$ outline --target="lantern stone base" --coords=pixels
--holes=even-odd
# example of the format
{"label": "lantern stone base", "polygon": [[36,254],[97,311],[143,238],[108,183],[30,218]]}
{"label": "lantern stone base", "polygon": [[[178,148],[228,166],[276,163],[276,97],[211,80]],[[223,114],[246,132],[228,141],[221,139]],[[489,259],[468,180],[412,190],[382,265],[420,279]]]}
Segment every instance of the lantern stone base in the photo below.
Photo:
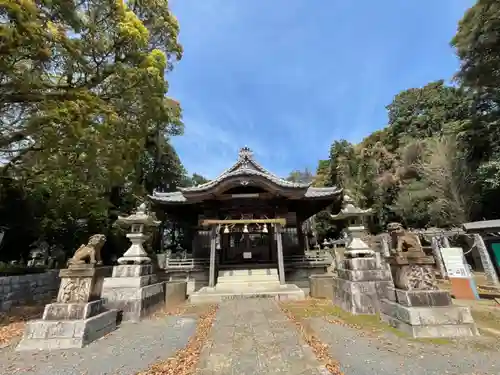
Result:
{"label": "lantern stone base", "polygon": [[371,257],[364,258],[352,258],[344,259],[343,263],[343,267],[337,270],[338,276],[333,279],[333,302],[344,310],[353,314],[377,314],[380,310],[380,300],[383,299],[395,300],[395,298],[390,270],[386,268],[381,268],[376,259]]}
{"label": "lantern stone base", "polygon": [[406,333],[415,338],[463,337],[468,336],[474,336],[479,334],[471,314],[469,307],[456,306],[452,305],[452,301],[448,292],[439,290],[425,290],[409,291],[398,289],[393,289],[396,296],[396,301],[384,300],[381,301],[381,320],[398,329]]}
{"label": "lantern stone base", "polygon": [[75,348],[81,348],[115,330],[117,325],[117,310],[105,310],[103,306],[103,300],[98,300],[86,303],[55,303],[46,305],[42,320],[27,321],[26,329],[23,336],[15,351],[44,350],[66,349]]}
{"label": "lantern stone base", "polygon": [[102,297],[105,301],[106,307],[119,310],[122,314],[122,320],[127,321],[139,321],[143,318],[153,313],[164,306],[165,300],[165,286],[164,282],[157,282],[157,277],[152,272],[152,264],[137,264],[135,265],[120,265],[113,267],[113,276],[109,278],[104,279],[102,293]]}

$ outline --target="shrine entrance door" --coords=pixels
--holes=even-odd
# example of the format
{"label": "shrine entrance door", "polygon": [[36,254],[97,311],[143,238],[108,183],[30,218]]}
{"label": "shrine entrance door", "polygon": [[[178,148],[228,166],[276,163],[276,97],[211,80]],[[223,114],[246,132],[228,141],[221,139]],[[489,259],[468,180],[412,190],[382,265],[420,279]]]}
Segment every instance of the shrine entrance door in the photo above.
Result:
{"label": "shrine entrance door", "polygon": [[274,258],[272,250],[273,249],[272,242],[273,237],[272,232],[268,233],[256,232],[244,233],[241,231],[232,231],[229,233],[221,233],[220,265],[251,264],[268,263],[273,262]]}

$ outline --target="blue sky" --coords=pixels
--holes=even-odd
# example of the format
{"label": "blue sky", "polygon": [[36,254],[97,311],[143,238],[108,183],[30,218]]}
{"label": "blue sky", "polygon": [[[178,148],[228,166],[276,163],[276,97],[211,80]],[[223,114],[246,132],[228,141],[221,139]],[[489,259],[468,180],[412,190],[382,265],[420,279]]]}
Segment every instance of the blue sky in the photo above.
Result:
{"label": "blue sky", "polygon": [[173,142],[187,170],[213,179],[236,160],[238,149],[246,145],[250,147],[261,164],[281,176],[286,176],[291,170],[309,168],[315,170],[318,160],[327,158],[331,142],[343,138],[355,143],[387,123],[386,107],[398,92],[411,87],[420,87],[431,81],[452,76],[458,67],[458,62],[449,43],[465,10],[474,4],[475,0],[357,0],[170,0],[171,6],[180,23],[180,40],[184,47],[184,56],[169,76],[170,95],[181,102],[185,125],[185,135],[174,138]]}

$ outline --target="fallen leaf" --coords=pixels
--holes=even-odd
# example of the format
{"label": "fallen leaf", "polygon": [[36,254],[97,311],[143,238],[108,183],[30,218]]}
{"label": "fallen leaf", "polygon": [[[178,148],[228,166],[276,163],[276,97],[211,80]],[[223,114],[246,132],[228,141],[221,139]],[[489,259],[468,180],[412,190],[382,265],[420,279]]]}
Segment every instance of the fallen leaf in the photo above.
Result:
{"label": "fallen leaf", "polygon": [[6,347],[14,338],[23,334],[25,327],[26,321],[38,318],[40,318],[43,312],[44,305],[35,305],[33,306],[23,306],[15,307],[6,312],[0,313],[0,347]]}
{"label": "fallen leaf", "polygon": [[[202,348],[207,339],[214,322],[218,306],[216,305],[209,305],[204,312],[200,314],[197,325],[195,334],[190,339],[184,348],[176,352],[175,356],[167,359],[167,360],[158,362],[154,364],[146,371],[137,373],[136,375],[193,375],[196,370],[196,366],[199,359]],[[176,312],[184,311],[182,308],[178,311]],[[174,314],[166,314],[170,315]]]}
{"label": "fallen leaf", "polygon": [[[309,325],[305,324],[303,320],[297,317],[287,308],[285,304],[279,304],[280,308],[290,321],[294,323],[304,340],[312,350],[318,360],[325,365],[325,367],[332,375],[345,375],[340,369],[339,362],[331,357],[329,352],[329,348],[327,344],[321,342]],[[312,301],[313,305],[318,302]]]}

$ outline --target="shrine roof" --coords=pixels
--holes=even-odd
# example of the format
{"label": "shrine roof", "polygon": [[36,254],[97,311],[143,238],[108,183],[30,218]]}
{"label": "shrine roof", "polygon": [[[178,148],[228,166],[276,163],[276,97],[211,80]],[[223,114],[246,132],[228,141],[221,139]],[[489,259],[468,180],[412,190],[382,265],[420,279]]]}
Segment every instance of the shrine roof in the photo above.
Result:
{"label": "shrine roof", "polygon": [[204,184],[196,186],[184,188],[179,188],[180,191],[185,192],[203,191],[212,188],[222,181],[230,177],[251,176],[258,176],[263,177],[282,187],[301,188],[307,188],[311,183],[297,183],[288,181],[277,176],[260,165],[253,157],[252,151],[247,147],[240,148],[238,159],[235,164],[226,170],[216,178]]}
{"label": "shrine roof", "polygon": [[495,232],[500,231],[500,220],[496,219],[498,220],[486,220],[482,221],[470,222],[462,224],[463,229],[467,232],[474,233],[485,232],[489,231],[491,232]]}
{"label": "shrine roof", "polygon": [[[154,191],[152,195],[148,197],[153,200],[158,202],[173,203],[183,203],[188,201],[182,191],[168,192],[158,192]],[[334,187],[326,187],[320,188],[312,187],[308,187],[305,192],[303,196],[305,198],[327,198],[338,195],[341,191],[341,189]]]}
{"label": "shrine roof", "polygon": [[343,190],[337,187],[328,187],[324,188],[312,187],[310,183],[299,183],[288,181],[275,175],[256,162],[251,151],[248,147],[243,147],[239,153],[239,157],[235,164],[226,170],[216,178],[206,183],[197,186],[181,188],[174,192],[160,192],[154,191],[150,198],[159,203],[184,203],[190,201],[190,197],[201,194],[205,195],[217,189],[220,185],[224,184],[228,181],[237,181],[242,186],[250,185],[252,181],[260,180],[265,182],[267,186],[274,186],[277,190],[290,192],[294,193],[284,195],[300,198],[321,199],[333,198],[339,195]]}

